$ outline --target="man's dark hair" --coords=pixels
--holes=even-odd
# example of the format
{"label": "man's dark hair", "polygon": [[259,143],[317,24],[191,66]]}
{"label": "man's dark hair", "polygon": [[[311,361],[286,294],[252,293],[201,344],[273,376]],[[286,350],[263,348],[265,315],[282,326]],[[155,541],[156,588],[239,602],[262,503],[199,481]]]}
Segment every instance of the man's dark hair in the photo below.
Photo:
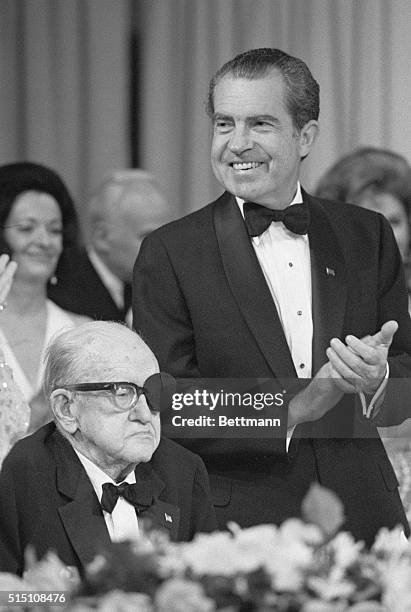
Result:
{"label": "man's dark hair", "polygon": [[222,66],[210,81],[208,96],[207,111],[211,118],[214,113],[214,90],[219,81],[228,74],[234,78],[256,79],[264,77],[271,71],[275,69],[279,71],[283,77],[286,89],[286,105],[295,126],[299,131],[309,120],[317,120],[319,115],[319,86],[304,61],[289,55],[279,49],[267,48],[260,48],[250,50],[240,54]]}

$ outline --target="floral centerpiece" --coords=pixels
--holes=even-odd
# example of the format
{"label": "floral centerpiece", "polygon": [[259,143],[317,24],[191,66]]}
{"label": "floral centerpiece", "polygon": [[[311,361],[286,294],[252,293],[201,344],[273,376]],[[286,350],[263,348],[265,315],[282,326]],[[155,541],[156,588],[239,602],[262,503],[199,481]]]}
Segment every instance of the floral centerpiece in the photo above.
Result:
{"label": "floral centerpiece", "polygon": [[102,551],[88,567],[83,581],[68,571],[51,552],[38,563],[28,550],[26,572],[22,579],[6,574],[0,574],[0,590],[60,590],[70,594],[65,608],[75,612],[94,610],[105,612],[258,612],[411,612],[411,541],[407,542],[400,528],[391,531],[381,530],[371,550],[367,550],[362,542],[356,542],[350,534],[338,531],[344,518],[342,505],[335,495],[314,484],[302,505],[302,519],[289,519],[280,526],[264,525],[243,529],[232,523],[229,531],[198,535],[191,543],[176,544],[169,542],[165,535],[157,532],[147,532],[136,542],[113,543],[110,549]]}

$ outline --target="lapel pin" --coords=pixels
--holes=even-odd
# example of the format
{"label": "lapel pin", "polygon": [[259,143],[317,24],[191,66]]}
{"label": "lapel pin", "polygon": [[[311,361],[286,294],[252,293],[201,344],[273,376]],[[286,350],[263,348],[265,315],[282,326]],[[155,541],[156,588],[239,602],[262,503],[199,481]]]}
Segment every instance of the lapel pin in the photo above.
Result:
{"label": "lapel pin", "polygon": [[173,523],[172,518],[169,514],[165,513],[164,515],[166,523],[167,522]]}
{"label": "lapel pin", "polygon": [[326,268],[326,272],[327,276],[335,277],[335,273],[334,269],[327,267]]}

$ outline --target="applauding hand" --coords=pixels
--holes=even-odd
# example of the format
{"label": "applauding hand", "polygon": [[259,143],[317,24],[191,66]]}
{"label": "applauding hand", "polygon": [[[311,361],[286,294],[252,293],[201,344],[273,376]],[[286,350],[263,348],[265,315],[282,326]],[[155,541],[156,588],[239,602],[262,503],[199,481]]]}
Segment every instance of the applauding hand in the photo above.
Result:
{"label": "applauding hand", "polygon": [[394,321],[387,321],[376,334],[359,339],[352,335],[345,336],[346,344],[336,338],[332,339],[326,352],[331,366],[331,374],[336,385],[345,393],[361,393],[374,394],[383,380],[386,373],[388,352],[394,336],[398,328],[398,324]]}
{"label": "applauding hand", "polygon": [[6,254],[2,254],[0,257],[0,310],[3,310],[6,306],[6,300],[11,287],[14,275],[17,268],[16,262],[10,261],[10,257]]}

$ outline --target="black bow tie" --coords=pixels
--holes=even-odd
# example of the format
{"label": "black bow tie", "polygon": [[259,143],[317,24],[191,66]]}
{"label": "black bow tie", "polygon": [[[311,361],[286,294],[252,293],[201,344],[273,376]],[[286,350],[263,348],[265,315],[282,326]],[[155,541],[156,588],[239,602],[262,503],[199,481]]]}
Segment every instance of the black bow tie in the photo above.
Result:
{"label": "black bow tie", "polygon": [[273,210],[253,202],[246,202],[244,205],[244,216],[246,225],[249,235],[253,237],[261,235],[269,226],[274,221],[282,221],[286,228],[292,232],[301,235],[306,234],[309,226],[309,212],[307,203],[296,204],[288,207],[282,210]]}
{"label": "black bow tie", "polygon": [[119,497],[122,497],[134,506],[135,506],[138,511],[146,509],[152,504],[153,498],[151,486],[147,486],[147,483],[140,483],[132,484],[124,482],[117,486],[111,483],[106,483],[102,485],[103,494],[102,492],[101,505],[102,509],[111,514]]}

